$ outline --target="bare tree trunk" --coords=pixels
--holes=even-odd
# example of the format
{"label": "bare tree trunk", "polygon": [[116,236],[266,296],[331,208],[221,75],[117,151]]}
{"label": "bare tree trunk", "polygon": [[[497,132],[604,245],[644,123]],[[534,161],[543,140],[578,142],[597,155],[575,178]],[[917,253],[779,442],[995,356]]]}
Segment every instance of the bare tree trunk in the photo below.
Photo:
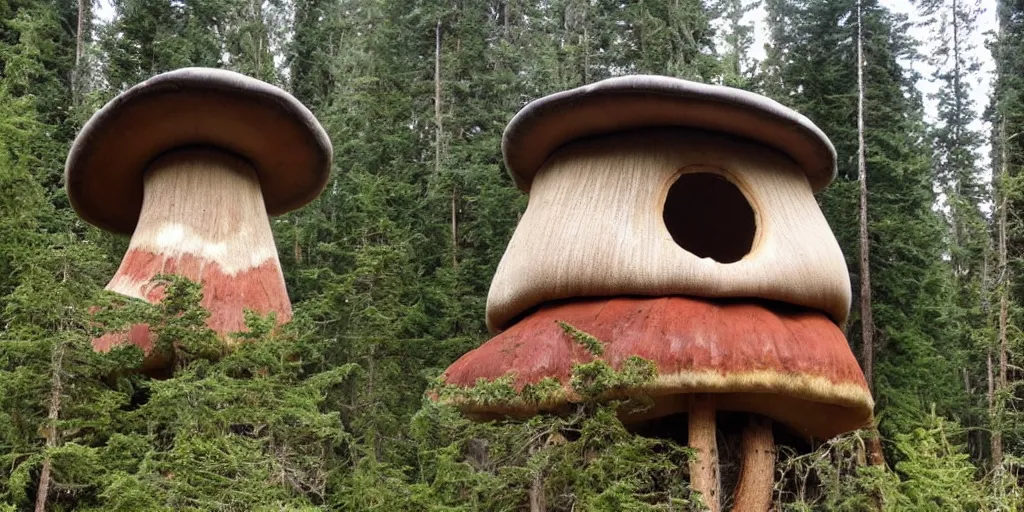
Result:
{"label": "bare tree trunk", "polygon": [[71,89],[73,102],[77,104],[80,100],[81,96],[81,90],[82,60],[84,52],[84,18],[86,11],[86,2],[89,0],[77,0],[77,6],[78,10],[76,34],[76,42],[74,66],[71,73]]}
{"label": "bare tree trunk", "polygon": [[[858,105],[857,109],[858,141],[859,219],[859,234],[860,298],[860,304],[862,339],[862,359],[866,381],[870,392],[874,390],[873,376],[874,348],[874,327],[872,309],[872,294],[870,274],[870,243],[868,231],[868,200],[864,108],[865,99],[863,33],[863,8],[861,0],[857,1],[857,59]],[[868,441],[868,462],[872,465],[881,465],[885,463],[881,442],[877,427],[872,427],[873,432]],[[875,501],[880,505],[880,499]]]}
{"label": "bare tree trunk", "polygon": [[771,419],[752,414],[748,425],[743,429],[741,442],[742,458],[739,482],[734,493],[733,510],[737,512],[748,511],[770,511],[774,487],[774,471],[776,458]]}
{"label": "bare tree trunk", "polygon": [[1007,136],[1005,118],[1000,123],[1000,169],[997,189],[998,199],[998,218],[997,222],[998,240],[998,276],[999,302],[998,334],[999,338],[998,349],[999,370],[990,407],[993,424],[991,440],[992,461],[993,467],[998,467],[1002,464],[1003,454],[1002,435],[999,424],[999,409],[998,396],[1006,387],[1008,380],[1008,315],[1010,278],[1007,263],[1007,241],[1006,236],[1008,204],[1006,190],[1006,181],[1008,177],[1008,144],[1012,137]]}
{"label": "bare tree trunk", "polygon": [[[59,442],[56,423],[59,417],[63,387],[62,380],[62,366],[65,348],[63,342],[58,341],[58,345],[54,349],[52,356],[50,405],[47,418],[49,425],[46,432],[46,446],[48,450],[57,447]],[[50,488],[52,466],[50,457],[47,455],[44,460],[37,492],[35,507],[35,512],[45,512]]]}
{"label": "bare tree trunk", "polygon": [[[983,259],[981,305],[987,329],[991,329],[993,321],[992,308],[992,261],[993,241],[990,236],[986,236]],[[993,366],[993,344],[989,343],[986,349],[986,400],[990,422],[994,422],[997,413],[995,400],[996,378]],[[995,439],[994,432],[990,432],[990,444],[991,454],[1002,457],[1001,439]],[[994,185],[996,208],[998,209],[998,174],[994,178]],[[995,281],[997,288],[1001,278],[997,275]],[[977,442],[980,450],[981,442]],[[973,391],[968,389],[969,394]],[[996,242],[998,246],[998,235]]]}
{"label": "bare tree trunk", "polygon": [[441,151],[443,128],[442,123],[441,86],[441,23],[439,19],[436,24],[435,35],[435,61],[434,80],[435,90],[434,103],[435,125],[435,173],[440,173]]}
{"label": "bare tree trunk", "polygon": [[[441,65],[441,21],[438,19],[435,30],[435,57],[434,82],[435,88],[434,92],[435,136],[435,175],[440,175],[441,167],[443,139],[442,98]],[[457,266],[458,233],[457,222],[457,188],[453,182],[452,187],[450,206],[451,227],[452,261],[453,267]]]}
{"label": "bare tree trunk", "polygon": [[710,395],[704,394],[693,395],[689,413],[689,445],[696,453],[696,460],[690,462],[691,489],[700,492],[708,512],[719,512],[721,508],[720,503],[720,479],[716,435],[716,418],[714,401]]}
{"label": "bare tree trunk", "polygon": [[86,0],[78,0],[77,4],[78,12],[76,34],[76,41],[75,60],[74,64],[77,71],[80,65],[84,51],[84,46],[83,41],[84,37],[83,33],[85,10],[85,4]]}
{"label": "bare tree trunk", "polygon": [[583,30],[584,54],[584,74],[583,72],[584,84],[589,83],[590,80],[589,75],[589,41],[588,32],[585,24]]}
{"label": "bare tree trunk", "polygon": [[986,363],[987,375],[987,392],[986,397],[990,413],[994,411],[994,391],[995,387],[992,354],[991,346],[987,353]]}
{"label": "bare tree trunk", "polygon": [[529,496],[530,512],[546,512],[546,502],[544,493],[543,480],[542,476],[538,473],[533,480],[528,495]]}
{"label": "bare tree trunk", "polygon": [[868,205],[864,110],[864,100],[865,94],[863,72],[864,63],[862,26],[863,26],[861,2],[858,0],[857,7],[858,24],[857,45],[858,107],[858,169],[860,202],[859,221],[859,233],[860,255],[859,259],[861,284],[860,289],[860,304],[862,335],[862,356],[865,376],[870,391],[873,391],[873,363],[874,353],[873,333],[874,329],[871,305],[870,258],[870,247],[868,235]]}

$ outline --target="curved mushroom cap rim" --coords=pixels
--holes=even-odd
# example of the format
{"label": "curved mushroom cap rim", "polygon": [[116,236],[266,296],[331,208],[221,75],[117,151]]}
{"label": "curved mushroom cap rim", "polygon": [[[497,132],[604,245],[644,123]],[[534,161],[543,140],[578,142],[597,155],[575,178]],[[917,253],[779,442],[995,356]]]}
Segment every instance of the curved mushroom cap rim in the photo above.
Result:
{"label": "curved mushroom cap rim", "polygon": [[685,127],[719,132],[751,139],[779,150],[794,159],[806,173],[813,191],[818,192],[833,180],[837,172],[835,148],[825,134],[808,118],[766,97],[747,91],[724,86],[704,84],[671,77],[651,75],[631,75],[608,79],[541,98],[528,104],[516,114],[505,129],[502,139],[502,148],[505,164],[514,181],[522,191],[529,192],[534,176],[553,152],[573,140],[635,129],[661,127]]}
{"label": "curved mushroom cap rim", "polygon": [[590,361],[593,357],[564,333],[554,320],[564,321],[604,342],[603,359],[615,368],[634,355],[653,361],[657,367],[657,378],[636,389],[616,390],[604,398],[641,396],[654,399],[656,411],[630,415],[633,421],[686,411],[685,397],[698,393],[712,393],[719,409],[762,413],[810,437],[825,438],[866,425],[872,416],[873,402],[862,373],[840,329],[823,314],[805,309],[748,302],[718,301],[676,296],[672,297],[592,299],[548,304],[459,359],[445,372],[444,381],[456,389],[473,387],[482,379],[486,381],[509,375],[516,390],[555,377],[561,387],[538,404],[518,397],[509,401],[476,402],[470,393],[454,392],[451,401],[465,412],[480,417],[507,415],[524,416],[543,411],[556,411],[579,399],[568,384],[573,364]]}
{"label": "curved mushroom cap rim", "polygon": [[289,93],[268,83],[228,70],[208,68],[183,68],[154,76],[130,88],[104,105],[83,126],[69,152],[65,167],[65,183],[71,205],[80,217],[102,229],[127,234],[133,232],[141,210],[143,174],[149,163],[164,153],[191,146],[215,147],[248,160],[257,172],[268,213],[275,216],[298,208],[317,198],[329,179],[333,149],[329,137],[312,113]]}

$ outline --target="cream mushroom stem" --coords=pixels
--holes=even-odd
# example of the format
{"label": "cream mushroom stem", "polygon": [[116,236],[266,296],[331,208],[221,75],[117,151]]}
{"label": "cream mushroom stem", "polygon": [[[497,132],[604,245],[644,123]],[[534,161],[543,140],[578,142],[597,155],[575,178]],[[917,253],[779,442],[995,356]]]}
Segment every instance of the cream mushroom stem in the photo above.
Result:
{"label": "cream mushroom stem", "polygon": [[291,309],[259,182],[254,168],[249,162],[230,153],[212,148],[188,148],[170,152],[158,157],[146,170],[141,212],[127,252],[117,272],[106,288],[117,293],[157,303],[164,292],[150,283],[156,274],[177,274],[201,283],[204,290],[202,304],[211,314],[207,324],[220,334],[245,330],[244,311],[248,309],[263,314],[276,313],[278,323],[291,319]]}
{"label": "cream mushroom stem", "polygon": [[758,415],[751,414],[747,425],[742,432],[741,445],[742,456],[740,477],[735,491],[732,512],[764,512],[770,509],[774,484],[775,448],[771,420]]}
{"label": "cream mushroom stem", "polygon": [[691,489],[700,492],[706,510],[713,512],[720,512],[721,508],[720,501],[721,496],[719,466],[716,435],[716,413],[714,400],[710,394],[696,394],[691,397],[691,401],[688,419],[689,437],[689,447],[695,451],[695,459],[690,462]]}

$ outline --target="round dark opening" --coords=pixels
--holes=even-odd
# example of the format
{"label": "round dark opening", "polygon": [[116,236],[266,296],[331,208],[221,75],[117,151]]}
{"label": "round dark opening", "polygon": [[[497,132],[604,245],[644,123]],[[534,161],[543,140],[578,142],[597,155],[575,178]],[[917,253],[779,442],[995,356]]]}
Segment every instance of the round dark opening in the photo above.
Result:
{"label": "round dark opening", "polygon": [[756,231],[755,213],[744,195],[735,185],[718,174],[710,173],[687,173],[679,176],[668,192],[663,213],[664,222],[674,241],[682,248],[701,258],[709,258],[722,263],[730,263],[738,261],[751,251]]}

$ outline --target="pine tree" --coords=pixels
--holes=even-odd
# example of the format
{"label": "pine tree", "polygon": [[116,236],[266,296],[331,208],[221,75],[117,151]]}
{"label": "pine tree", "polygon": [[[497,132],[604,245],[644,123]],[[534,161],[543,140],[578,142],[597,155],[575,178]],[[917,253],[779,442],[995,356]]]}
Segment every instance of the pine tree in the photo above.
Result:
{"label": "pine tree", "polygon": [[[831,440],[810,452],[782,448],[774,506],[780,510],[867,510],[877,505],[918,510],[943,500],[946,508],[1011,509],[1021,493],[1014,475],[1021,432],[1016,426],[1016,357],[1021,233],[1016,219],[1022,203],[1016,178],[1024,158],[1023,45],[1019,0],[1001,1],[997,85],[992,105],[995,210],[989,261],[980,211],[985,188],[976,175],[978,142],[957,76],[970,76],[967,47],[951,43],[936,79],[944,83],[937,127],[926,127],[915,75],[900,63],[917,60],[905,20],[866,0],[859,25],[854,0],[766,0],[770,38],[765,63],[748,61],[750,1],[724,0],[711,11],[694,0],[294,0],[114,0],[114,19],[94,32],[88,0],[15,0],[0,4],[0,208],[0,465],[0,508],[28,509],[38,501],[51,510],[255,509],[426,510],[479,508],[513,510],[661,510],[694,507],[685,472],[689,453],[674,440],[648,438],[626,430],[610,405],[587,400],[567,415],[472,423],[450,407],[423,401],[423,394],[444,367],[489,336],[483,322],[486,289],[527,200],[506,175],[499,150],[502,129],[519,107],[546,94],[624,73],[656,73],[754,88],[808,115],[831,137],[839,152],[839,178],[819,198],[859,284],[857,40],[863,43],[864,138],[875,337],[875,395],[892,470],[862,465],[864,432]],[[295,315],[291,324],[275,331],[269,319],[254,317],[232,352],[206,327],[195,284],[171,279],[167,300],[153,306],[99,292],[122,255],[124,240],[102,234],[76,219],[60,187],[62,163],[74,132],[104,99],[156,73],[187,65],[225,67],[286,86],[319,117],[334,142],[335,164],[327,190],[308,207],[272,220]],[[94,335],[142,321],[151,324],[161,346],[176,346],[179,358],[172,374],[156,381],[137,372],[142,354],[130,347],[96,355],[89,341]],[[989,477],[978,473],[982,426],[1002,434],[1003,462]],[[967,16],[940,18],[966,6],[934,1],[937,36],[969,28]],[[994,355],[991,423],[981,395],[988,346]],[[505,396],[513,392],[501,380],[468,392]],[[850,342],[863,348],[859,317],[848,325]],[[936,212],[935,180],[940,180],[949,209]],[[985,299],[991,295],[992,328],[985,329]],[[715,55],[713,19],[724,50]],[[599,379],[582,379],[579,386],[609,385]],[[609,376],[599,364],[587,375]],[[999,247],[1000,218],[1007,242]]]}
{"label": "pine tree", "polygon": [[720,38],[724,44],[724,49],[721,53],[722,81],[723,85],[746,89],[752,88],[756,69],[755,64],[750,57],[750,51],[754,41],[754,28],[752,24],[744,21],[750,12],[761,6],[760,0],[755,1],[733,0],[722,0],[713,9],[723,27]]}
{"label": "pine tree", "polygon": [[[919,6],[933,36],[931,62],[936,70],[932,78],[939,86],[934,98],[938,107],[937,124],[932,131],[934,181],[942,193],[946,210],[948,250],[957,295],[952,318],[956,336],[961,340],[958,349],[966,387],[969,394],[970,383],[983,381],[981,359],[991,341],[983,304],[989,299],[983,296],[988,276],[984,275],[990,244],[986,223],[981,211],[981,204],[989,201],[988,191],[982,181],[978,153],[983,137],[970,126],[977,117],[969,92],[975,86],[972,82],[979,68],[970,40],[976,31],[977,6],[958,0],[926,2]],[[974,412],[965,411],[961,418],[966,421],[978,421]]]}
{"label": "pine tree", "polygon": [[[953,297],[951,271],[943,261],[944,248],[940,219],[931,209],[934,202],[920,95],[915,89],[914,76],[898,64],[914,55],[913,43],[906,38],[906,21],[871,1],[862,3],[864,59],[866,164],[872,178],[868,182],[872,299],[877,337],[874,370],[875,397],[882,414],[882,434],[906,431],[922,421],[926,403],[939,402],[942,415],[964,410],[964,390],[959,373],[962,342],[947,331]],[[807,2],[769,2],[768,20],[772,39],[766,62],[765,90],[811,118],[828,134],[838,150],[838,178],[818,199],[846,255],[858,255],[857,204],[858,200],[857,151],[856,3],[837,0]],[[864,338],[854,323],[848,336],[855,343]],[[848,261],[856,284],[860,276],[856,260]]]}
{"label": "pine tree", "polygon": [[991,451],[992,465],[1001,470],[1003,459],[1003,435],[1010,435],[1017,439],[1019,434],[1009,426],[1010,401],[1017,396],[1014,388],[1017,377],[1011,369],[1012,346],[1022,289],[1020,283],[1014,278],[1020,271],[1021,228],[1017,221],[1022,203],[1019,182],[1020,170],[1024,164],[1024,137],[1019,136],[1024,130],[1024,82],[1021,78],[1024,65],[1020,52],[1024,45],[1024,4],[1013,0],[1000,2],[998,6],[999,29],[995,43],[991,49],[996,65],[996,78],[988,112],[992,125],[994,210],[997,259],[994,283],[998,306],[996,336],[994,343],[997,369],[989,369],[991,385],[989,407],[992,424]]}

